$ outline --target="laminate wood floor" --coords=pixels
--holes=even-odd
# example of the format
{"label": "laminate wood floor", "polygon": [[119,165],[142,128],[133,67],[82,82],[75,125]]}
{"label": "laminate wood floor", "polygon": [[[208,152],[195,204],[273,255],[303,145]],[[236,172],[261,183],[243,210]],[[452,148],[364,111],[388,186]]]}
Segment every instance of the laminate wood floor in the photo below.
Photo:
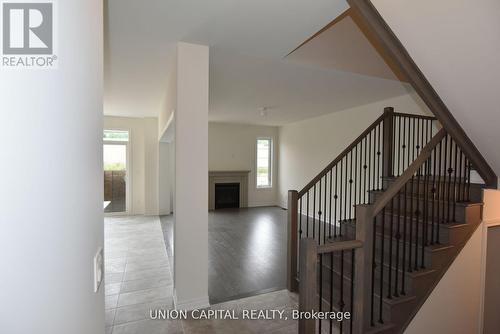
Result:
{"label": "laminate wood floor", "polygon": [[[261,208],[235,209],[217,210],[209,213],[209,295],[211,304],[242,298],[286,288],[286,211],[276,207],[263,207]],[[171,247],[173,216],[162,216],[161,220],[167,248]]]}

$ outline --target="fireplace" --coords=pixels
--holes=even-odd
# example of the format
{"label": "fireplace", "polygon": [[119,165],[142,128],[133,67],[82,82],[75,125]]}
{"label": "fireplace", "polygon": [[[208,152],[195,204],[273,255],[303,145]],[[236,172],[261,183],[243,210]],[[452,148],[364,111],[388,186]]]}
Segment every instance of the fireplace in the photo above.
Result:
{"label": "fireplace", "polygon": [[[216,185],[223,185],[233,184],[233,191],[235,191],[234,184],[237,184],[239,188],[238,205],[236,207],[236,203],[232,203],[232,207],[244,208],[248,207],[248,175],[250,171],[246,170],[241,170],[237,171],[209,171],[209,186],[208,207],[210,211],[217,209],[215,204],[216,200]],[[224,192],[229,190],[227,189],[221,189]],[[236,198],[235,193],[232,199]],[[219,205],[217,208],[221,208]]]}
{"label": "fireplace", "polygon": [[240,208],[240,183],[215,183],[215,209],[232,208]]}

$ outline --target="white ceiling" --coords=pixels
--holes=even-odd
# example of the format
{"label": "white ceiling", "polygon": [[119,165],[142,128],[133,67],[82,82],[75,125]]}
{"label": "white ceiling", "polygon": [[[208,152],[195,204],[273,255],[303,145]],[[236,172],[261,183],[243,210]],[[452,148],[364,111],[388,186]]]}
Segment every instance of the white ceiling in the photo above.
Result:
{"label": "white ceiling", "polygon": [[[283,57],[347,9],[346,0],[317,0],[313,2],[300,0],[259,0],[245,1],[223,0],[149,0],[145,1],[119,0],[107,0],[105,29],[105,84],[104,111],[106,115],[137,117],[157,116],[164,99],[168,66],[177,41],[205,44],[210,46],[210,119],[218,121],[276,125],[323,114],[407,93],[405,87],[398,82],[312,66],[306,62],[296,63]],[[266,117],[259,116],[258,107],[271,107]]]}
{"label": "white ceiling", "polygon": [[[288,61],[250,57],[219,51],[215,48],[211,50],[210,87],[210,120],[215,121],[271,125],[280,125],[345,109],[401,95],[408,93],[406,87],[397,81],[383,79],[334,70],[329,70],[314,66],[306,66]],[[269,107],[267,116],[261,117],[259,107]]]}

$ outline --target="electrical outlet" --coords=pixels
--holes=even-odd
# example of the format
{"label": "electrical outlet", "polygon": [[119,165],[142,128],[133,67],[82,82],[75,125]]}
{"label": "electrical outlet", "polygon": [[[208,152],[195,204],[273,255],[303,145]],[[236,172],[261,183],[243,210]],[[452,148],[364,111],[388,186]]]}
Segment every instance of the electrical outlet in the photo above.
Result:
{"label": "electrical outlet", "polygon": [[103,280],[104,274],[104,261],[103,248],[99,247],[97,252],[95,256],[94,257],[94,292],[97,293],[101,284]]}

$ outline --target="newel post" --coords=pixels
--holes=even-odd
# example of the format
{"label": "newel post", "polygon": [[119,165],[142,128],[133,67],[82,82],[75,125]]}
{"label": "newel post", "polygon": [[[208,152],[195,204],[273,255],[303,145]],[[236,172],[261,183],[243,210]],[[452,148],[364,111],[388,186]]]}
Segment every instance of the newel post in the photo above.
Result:
{"label": "newel post", "polygon": [[[311,312],[317,309],[317,268],[318,264],[317,245],[315,240],[311,238],[305,238],[300,240],[300,268],[299,273],[300,277],[299,294],[299,312]],[[314,334],[316,330],[316,321],[313,317],[312,319],[299,319],[299,334]]]}
{"label": "newel post", "polygon": [[295,190],[289,190],[288,195],[288,214],[287,237],[288,240],[287,245],[287,289],[292,292],[296,292],[298,287],[297,281],[298,243],[298,192]]}
{"label": "newel post", "polygon": [[365,333],[370,324],[372,266],[373,256],[373,233],[374,229],[373,218],[373,207],[370,205],[356,205],[356,239],[363,242],[363,247],[359,249],[355,252],[355,279],[354,283],[355,291],[353,299],[354,310],[353,311],[353,333],[358,334]]}
{"label": "newel post", "polygon": [[383,132],[383,150],[382,154],[383,162],[383,177],[393,176],[393,140],[394,132],[393,134],[394,114],[394,107],[385,107],[384,109]]}

